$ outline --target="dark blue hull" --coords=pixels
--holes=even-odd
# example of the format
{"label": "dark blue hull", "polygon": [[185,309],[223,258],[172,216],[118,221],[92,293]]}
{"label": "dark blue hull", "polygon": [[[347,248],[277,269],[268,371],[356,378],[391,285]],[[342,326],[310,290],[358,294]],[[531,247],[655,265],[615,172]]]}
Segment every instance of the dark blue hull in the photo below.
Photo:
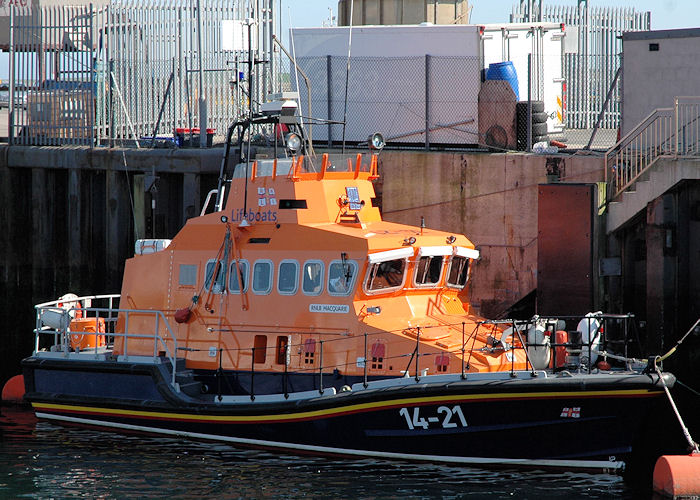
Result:
{"label": "dark blue hull", "polygon": [[[426,377],[418,384],[411,378],[372,384],[368,388],[354,387],[352,391],[336,393],[331,389],[301,398],[268,395],[255,397],[224,396],[221,401],[214,395],[191,396],[175,391],[167,381],[167,371],[162,366],[121,363],[97,363],[28,358],[24,363],[27,396],[39,417],[69,422],[224,441],[240,445],[282,449],[305,452],[494,465],[622,470],[654,399],[663,394],[658,378],[650,375],[577,375],[565,377],[519,375],[515,378],[495,375],[491,378],[471,376],[465,381],[455,377]],[[668,384],[673,384],[673,375],[666,375]]]}

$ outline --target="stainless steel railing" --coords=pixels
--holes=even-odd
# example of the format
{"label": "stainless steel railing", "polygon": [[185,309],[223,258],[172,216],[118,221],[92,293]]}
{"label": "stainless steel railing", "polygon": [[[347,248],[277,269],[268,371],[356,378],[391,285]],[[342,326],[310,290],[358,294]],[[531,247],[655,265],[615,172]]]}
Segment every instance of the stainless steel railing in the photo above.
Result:
{"label": "stainless steel railing", "polygon": [[660,157],[700,157],[700,97],[675,97],[673,108],[659,108],[652,112],[605,154],[605,177],[608,187],[608,201],[614,201],[626,190],[631,187]]}
{"label": "stainless steel railing", "polygon": [[[83,348],[83,352],[94,352],[96,359],[103,353],[111,351],[114,339],[121,336],[124,340],[124,359],[128,359],[129,354],[128,345],[129,339],[150,339],[153,343],[153,359],[155,363],[163,352],[171,364],[171,385],[177,390],[176,378],[177,374],[177,358],[178,346],[177,339],[163,311],[157,310],[122,309],[115,307],[121,296],[117,294],[74,297],[64,297],[35,306],[36,318],[34,354],[40,352],[41,339],[49,336],[53,337],[51,349],[56,349],[68,356],[71,350],[71,334],[70,323],[78,316],[95,320],[96,324],[95,332],[78,332],[84,335],[95,335],[94,347]],[[130,319],[135,316],[151,317],[153,328],[143,332],[130,329]],[[117,319],[121,316],[124,321],[124,332],[116,332]],[[99,347],[98,336],[104,336],[111,340]],[[97,331],[100,318],[104,321],[105,332]],[[95,306],[96,302],[103,307]]]}

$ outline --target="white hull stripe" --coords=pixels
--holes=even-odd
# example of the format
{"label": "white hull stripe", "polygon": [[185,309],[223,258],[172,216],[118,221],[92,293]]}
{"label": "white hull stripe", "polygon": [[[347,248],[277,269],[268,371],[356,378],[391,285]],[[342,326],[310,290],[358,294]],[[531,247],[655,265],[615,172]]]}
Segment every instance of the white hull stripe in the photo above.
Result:
{"label": "white hull stripe", "polygon": [[216,435],[151,427],[59,415],[49,413],[35,412],[38,418],[50,419],[82,424],[169,435],[188,438],[221,441],[260,447],[305,451],[326,454],[333,454],[366,458],[371,457],[390,459],[473,465],[503,465],[517,467],[537,467],[567,469],[576,469],[599,470],[607,472],[622,472],[626,466],[624,462],[573,460],[557,460],[467,457],[411,454],[365,450],[361,450],[309,445]]}

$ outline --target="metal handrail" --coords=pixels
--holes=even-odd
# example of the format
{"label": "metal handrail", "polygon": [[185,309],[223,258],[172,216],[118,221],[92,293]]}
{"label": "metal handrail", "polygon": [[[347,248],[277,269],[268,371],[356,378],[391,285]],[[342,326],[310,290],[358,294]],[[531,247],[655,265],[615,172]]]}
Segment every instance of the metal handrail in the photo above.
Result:
{"label": "metal handrail", "polygon": [[[64,353],[69,353],[69,328],[70,322],[75,312],[80,311],[88,318],[104,318],[106,323],[112,325],[112,331],[103,333],[113,337],[124,337],[124,355],[128,360],[128,339],[153,339],[154,349],[153,354],[154,362],[158,357],[159,348],[161,345],[171,365],[171,384],[177,391],[177,361],[178,343],[168,320],[162,310],[121,309],[114,307],[115,299],[121,298],[118,293],[108,295],[97,295],[63,299],[59,299],[35,305],[36,319],[34,354],[39,351],[40,335],[54,335],[55,345],[61,345]],[[155,326],[153,332],[141,333],[129,331],[129,316],[134,315],[153,315]],[[64,315],[63,324],[58,327],[47,326],[43,317],[46,311],[58,312]],[[124,332],[114,332],[113,327],[120,314],[124,314]],[[107,307],[83,307],[83,304],[91,304],[93,300],[107,300]],[[161,325],[168,334],[164,336],[160,335]],[[172,352],[168,344],[169,339],[173,344]],[[95,346],[95,355],[99,354]],[[99,336],[101,331],[94,334]],[[67,308],[63,303],[69,304]]]}
{"label": "metal handrail", "polygon": [[[37,313],[37,326],[35,330],[35,355],[39,350],[39,335],[54,335],[56,345],[61,345],[66,355],[69,351],[69,338],[70,312],[78,310],[76,302],[87,304],[94,300],[103,299],[108,301],[108,307],[81,307],[87,318],[104,318],[111,328],[103,334],[115,337],[123,337],[125,360],[128,359],[128,339],[152,339],[154,346],[153,352],[154,362],[159,356],[159,346],[163,347],[165,356],[172,363],[171,384],[179,393],[177,382],[177,360],[176,355],[179,349],[176,338],[164,312],[159,310],[118,309],[114,307],[114,299],[119,299],[120,295],[103,295],[63,299],[71,307],[61,306],[62,298],[35,306]],[[513,335],[518,337],[520,344],[491,346],[490,351],[518,349],[524,350],[527,364],[534,377],[535,369],[527,350],[529,346],[537,346],[546,344],[534,344],[523,338],[521,334],[537,321],[533,318],[528,320],[514,320],[510,319],[479,322],[467,339],[464,323],[460,323],[462,330],[462,345],[452,353],[462,352],[461,378],[466,378],[465,370],[470,364],[464,365],[468,342],[476,337],[482,327],[510,326],[513,330]],[[317,372],[320,396],[324,394],[323,376],[325,370],[347,366],[341,364],[324,366],[324,343],[342,340],[355,341],[355,336],[333,338],[319,339],[319,363],[309,369]],[[407,371],[414,365],[416,383],[421,381],[420,358],[421,354],[421,327],[417,327],[415,350],[411,353],[406,352],[392,357],[399,358],[412,357],[408,362]],[[154,331],[145,333],[129,331],[129,317],[135,315],[152,315],[155,326]],[[630,314],[618,315],[598,314],[594,317],[604,326],[606,319],[615,320],[624,320],[625,359],[627,356],[628,328],[626,322],[635,318]],[[372,333],[364,332],[363,384],[366,388],[368,383],[368,352],[367,339]],[[593,352],[596,337],[601,336],[603,342],[607,342],[602,330],[598,328],[587,342],[581,342],[581,348],[588,348],[589,353]],[[56,327],[47,324],[43,316],[44,311],[58,312],[63,323]],[[255,399],[254,387],[256,350],[261,348],[253,346],[251,350],[251,400]],[[555,320],[581,319],[579,315],[571,316],[545,317],[541,315],[538,319],[555,328]],[[284,365],[285,373],[285,384],[284,391],[287,395],[286,377],[288,366],[288,357],[290,349],[297,344],[287,343],[285,347]],[[222,352],[232,350],[243,351],[247,348],[225,349],[219,346],[219,371],[222,371]],[[114,327],[120,315],[124,320],[124,332],[114,332]],[[546,342],[550,348],[571,345]],[[590,354],[585,367],[590,372],[592,366]],[[515,373],[512,357],[511,375]],[[167,335],[160,335],[160,329],[164,329]],[[269,346],[261,349],[277,349],[277,347]],[[195,351],[199,349],[184,348],[189,351]],[[168,341],[173,341],[171,350]],[[95,346],[95,357],[99,349]],[[219,387],[219,397],[221,397],[221,387]],[[471,346],[470,353],[475,349]],[[589,318],[590,323],[595,318]]]}
{"label": "metal handrail", "polygon": [[606,152],[604,157],[605,179],[608,186],[608,201],[613,201],[634,184],[660,157],[695,157],[700,155],[700,97],[675,97],[673,108],[660,108],[653,111],[614,146]]}

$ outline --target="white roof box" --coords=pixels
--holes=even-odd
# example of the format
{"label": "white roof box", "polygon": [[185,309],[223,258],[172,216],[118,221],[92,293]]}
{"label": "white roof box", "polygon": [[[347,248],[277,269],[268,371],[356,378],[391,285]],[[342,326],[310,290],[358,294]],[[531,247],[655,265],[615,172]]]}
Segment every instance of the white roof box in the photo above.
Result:
{"label": "white roof box", "polygon": [[151,254],[162,250],[166,248],[170,245],[171,241],[170,239],[140,239],[135,242],[135,255],[142,255]]}

